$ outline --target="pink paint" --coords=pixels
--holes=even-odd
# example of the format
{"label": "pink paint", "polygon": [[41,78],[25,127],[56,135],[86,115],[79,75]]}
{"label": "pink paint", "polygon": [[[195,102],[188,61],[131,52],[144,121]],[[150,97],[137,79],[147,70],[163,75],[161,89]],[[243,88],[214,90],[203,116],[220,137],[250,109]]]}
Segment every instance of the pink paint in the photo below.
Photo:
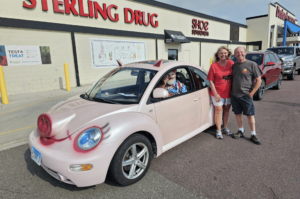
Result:
{"label": "pink paint", "polygon": [[44,146],[49,146],[55,144],[53,143],[61,142],[65,140],[66,140],[66,138],[64,139],[59,140],[55,140],[55,137],[51,138],[51,139],[43,137],[40,137],[40,143]]}
{"label": "pink paint", "polygon": [[49,138],[52,132],[52,122],[51,118],[48,114],[44,113],[45,114],[42,114],[38,117],[37,124],[39,134],[43,137],[47,137]]}
{"label": "pink paint", "polygon": [[71,138],[69,130],[67,130],[67,135],[69,140],[72,140],[72,138]]}
{"label": "pink paint", "polygon": [[[87,153],[94,150],[99,146],[102,141],[104,136],[103,131],[101,127],[93,126],[91,127],[89,127],[79,133],[78,134],[74,140],[73,145],[73,147],[76,152],[83,153]],[[95,127],[100,129],[102,134],[100,142],[93,148],[89,150],[82,150],[77,146],[77,142],[78,138],[82,132],[87,131],[85,130],[89,129]]]}

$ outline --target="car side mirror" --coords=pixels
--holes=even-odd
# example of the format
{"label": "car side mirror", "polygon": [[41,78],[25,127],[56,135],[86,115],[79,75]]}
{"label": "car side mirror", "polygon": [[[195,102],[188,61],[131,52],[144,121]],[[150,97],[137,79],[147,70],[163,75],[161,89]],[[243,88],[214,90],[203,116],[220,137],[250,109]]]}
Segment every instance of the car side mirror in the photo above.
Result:
{"label": "car side mirror", "polygon": [[275,65],[275,62],[267,62],[265,66],[271,66]]}
{"label": "car side mirror", "polygon": [[165,98],[169,97],[169,94],[167,90],[162,88],[157,88],[155,89],[154,89],[153,93],[153,97],[157,99],[158,98]]}

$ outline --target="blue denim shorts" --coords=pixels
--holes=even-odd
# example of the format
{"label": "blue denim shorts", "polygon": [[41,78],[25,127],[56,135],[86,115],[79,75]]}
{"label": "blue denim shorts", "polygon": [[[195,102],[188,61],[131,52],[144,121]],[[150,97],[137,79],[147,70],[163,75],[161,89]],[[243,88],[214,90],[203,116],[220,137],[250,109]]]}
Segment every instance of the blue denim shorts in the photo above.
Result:
{"label": "blue denim shorts", "polygon": [[231,94],[231,99],[232,109],[235,115],[242,114],[247,116],[251,116],[255,115],[255,108],[254,106],[253,99],[247,94],[241,97],[236,97],[232,95]]}

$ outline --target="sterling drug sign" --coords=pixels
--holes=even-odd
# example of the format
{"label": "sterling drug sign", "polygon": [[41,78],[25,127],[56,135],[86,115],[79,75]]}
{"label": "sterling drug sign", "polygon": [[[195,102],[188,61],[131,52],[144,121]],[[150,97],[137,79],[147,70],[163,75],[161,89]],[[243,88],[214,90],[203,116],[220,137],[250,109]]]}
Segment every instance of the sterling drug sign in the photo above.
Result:
{"label": "sterling drug sign", "polygon": [[[70,15],[71,13],[75,16],[87,17],[96,19],[101,16],[104,20],[108,19],[113,22],[119,22],[118,6],[113,4],[108,5],[104,3],[101,5],[96,1],[88,0],[90,1],[82,0],[52,0],[52,2],[54,13],[58,13]],[[137,25],[157,27],[159,26],[159,22],[155,19],[159,16],[155,13],[148,13],[138,10],[133,10],[130,8],[124,8],[124,15],[125,23],[130,24],[134,23]],[[38,2],[42,4],[42,11],[48,11],[48,1],[46,0],[36,1],[38,0],[27,0],[23,2],[23,7],[29,9],[35,9]]]}
{"label": "sterling drug sign", "polygon": [[277,6],[276,17],[277,17],[283,20],[287,20],[295,24],[296,19],[292,18],[294,17],[288,16],[288,12],[284,13],[284,12],[283,8],[282,11],[279,6]]}

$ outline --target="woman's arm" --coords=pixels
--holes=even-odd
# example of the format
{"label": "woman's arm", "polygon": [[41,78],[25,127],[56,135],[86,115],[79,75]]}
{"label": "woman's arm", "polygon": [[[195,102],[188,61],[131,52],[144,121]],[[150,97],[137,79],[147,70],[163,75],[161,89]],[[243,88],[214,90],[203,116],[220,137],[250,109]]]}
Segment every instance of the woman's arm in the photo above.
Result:
{"label": "woman's arm", "polygon": [[210,86],[214,94],[214,96],[217,102],[221,101],[220,100],[220,97],[216,90],[215,86],[213,81],[208,81],[210,82]]}

